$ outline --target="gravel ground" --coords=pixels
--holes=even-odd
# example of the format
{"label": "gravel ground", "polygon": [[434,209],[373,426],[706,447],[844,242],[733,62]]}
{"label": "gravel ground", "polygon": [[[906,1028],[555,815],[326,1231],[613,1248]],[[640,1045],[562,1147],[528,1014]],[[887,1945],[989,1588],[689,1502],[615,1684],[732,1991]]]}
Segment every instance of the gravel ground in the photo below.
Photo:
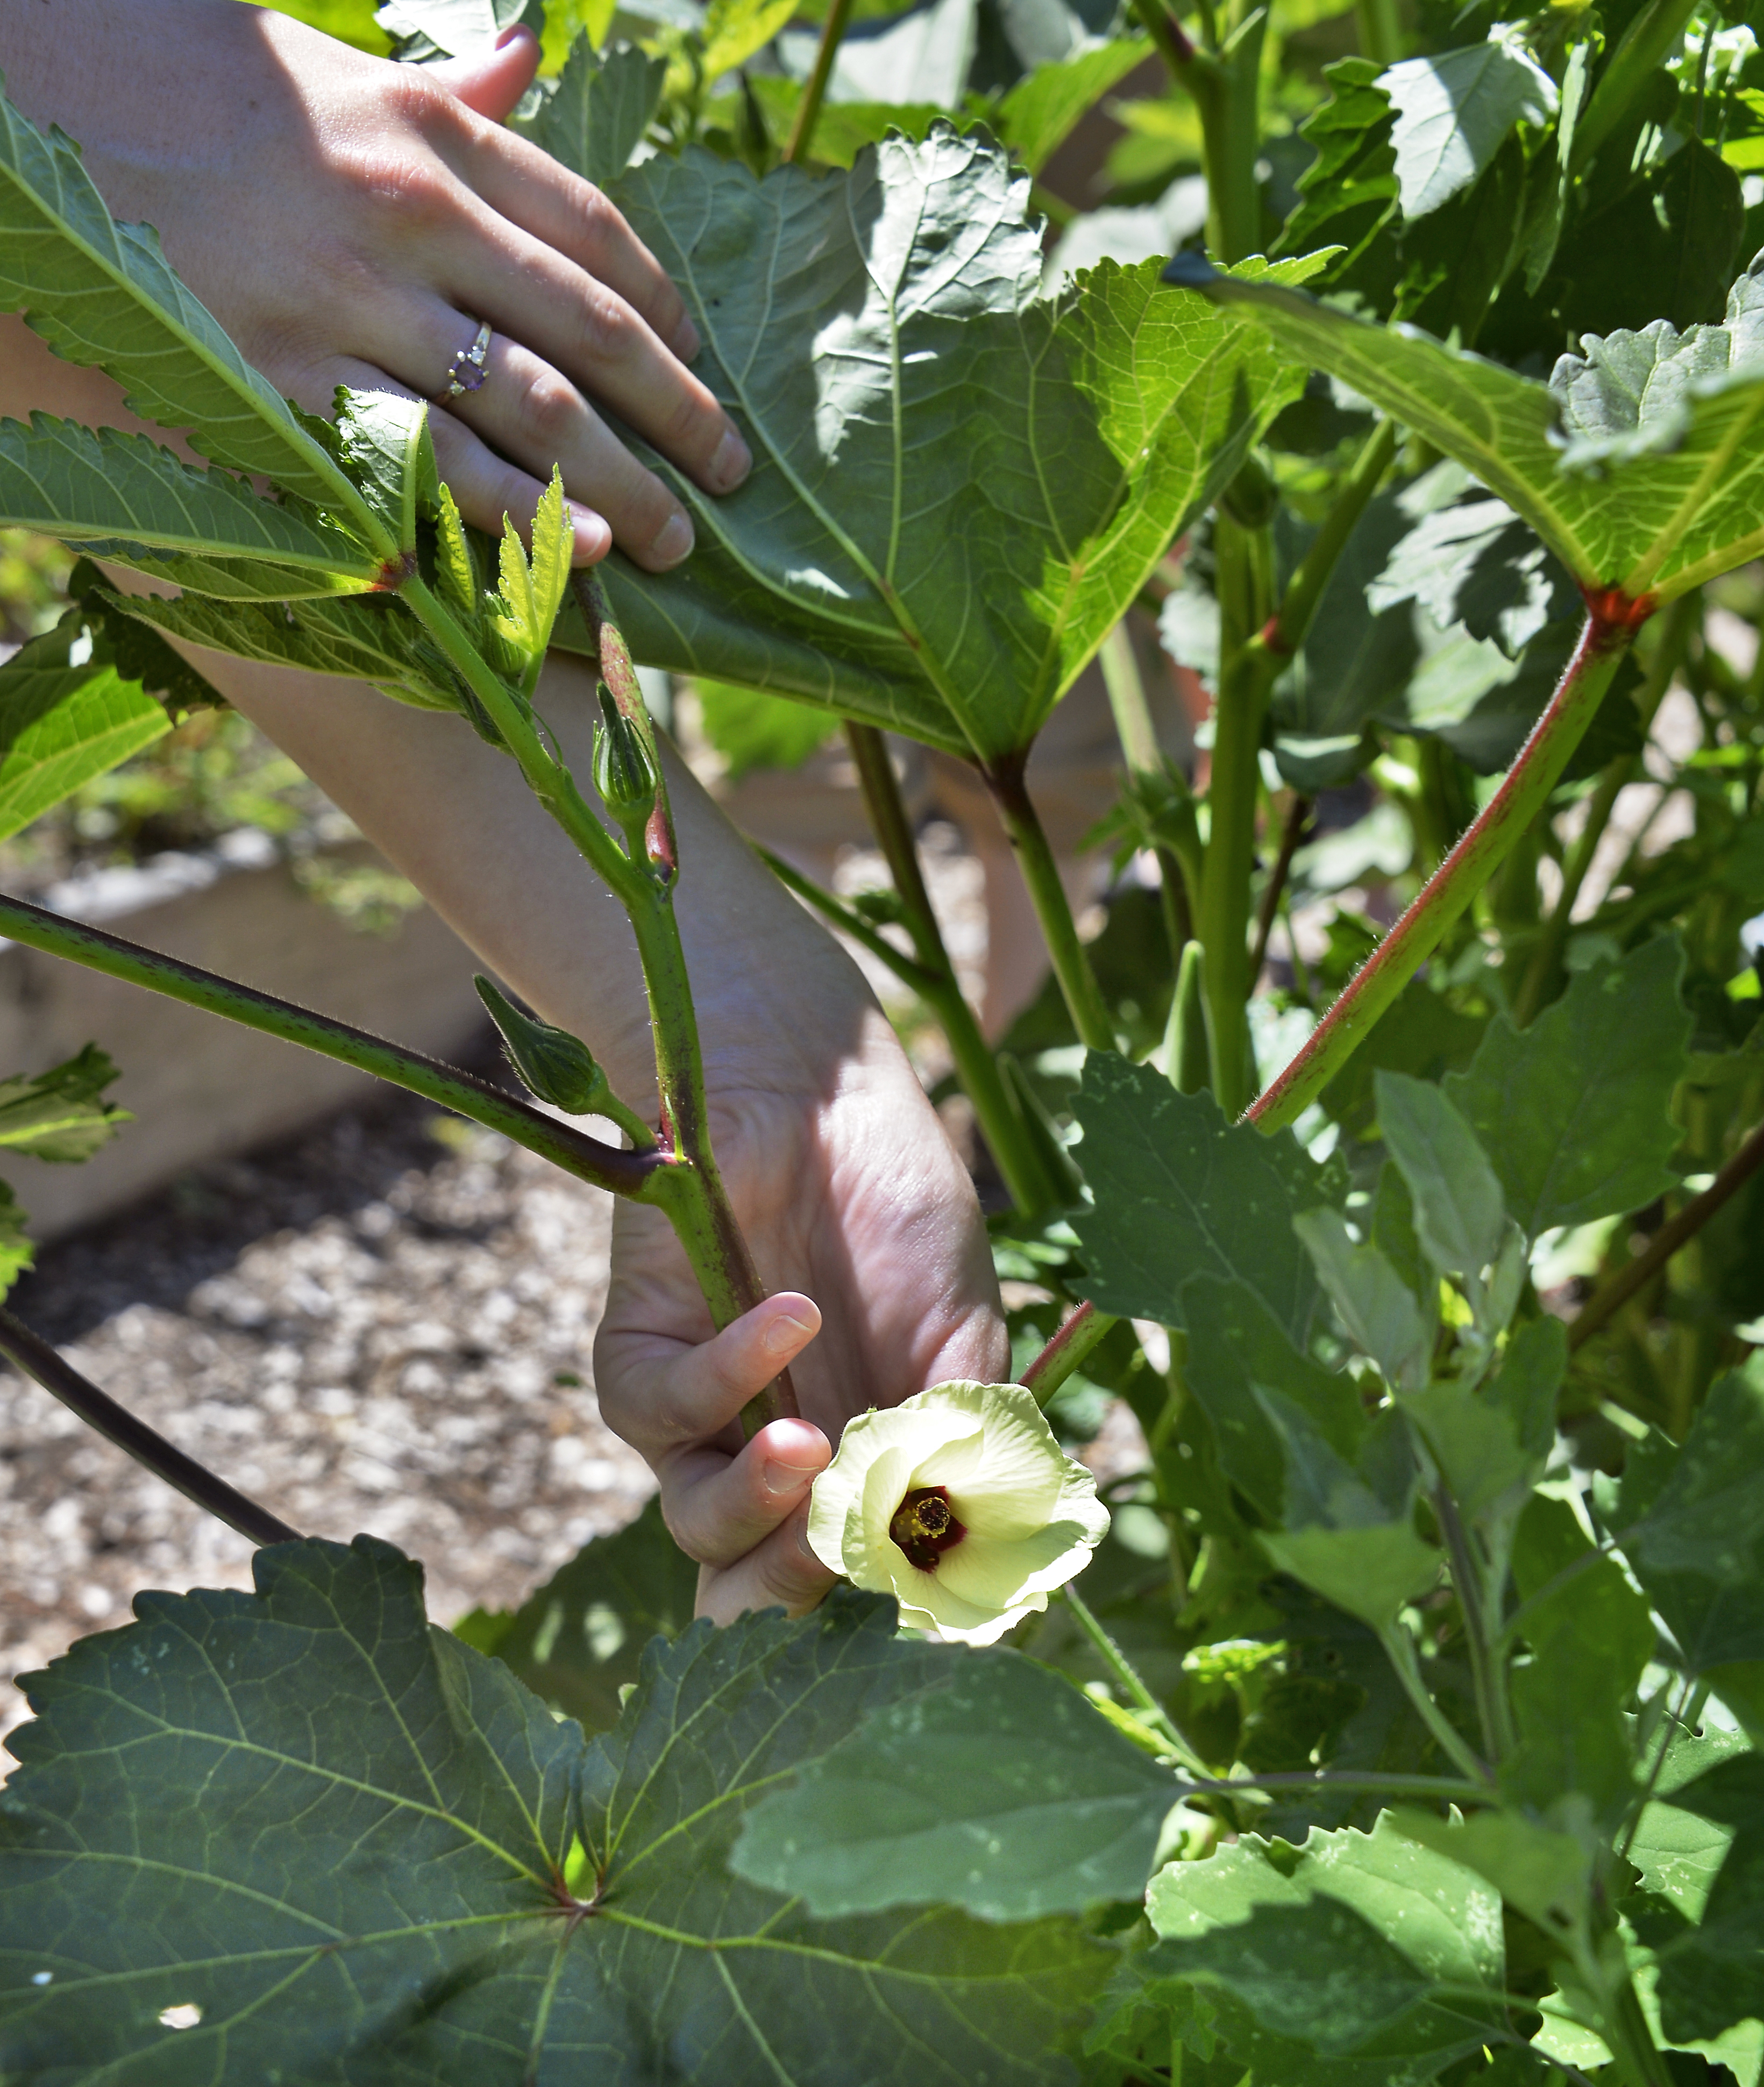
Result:
{"label": "gravel ground", "polygon": [[[300,1529],[342,1539],[369,1530],[423,1560],[436,1616],[515,1603],[591,1536],[622,1526],[653,1487],[646,1467],[599,1419],[590,1351],[605,1291],[611,1201],[507,1142],[411,1098],[390,1095],[270,1151],[194,1176],[137,1210],[47,1249],[11,1302],[78,1367],[182,1447]],[[249,1545],[131,1462],[33,1385],[0,1369],[0,1731],[28,1714],[7,1680],[57,1656],[74,1637],[125,1623],[140,1588],[249,1585]]]}

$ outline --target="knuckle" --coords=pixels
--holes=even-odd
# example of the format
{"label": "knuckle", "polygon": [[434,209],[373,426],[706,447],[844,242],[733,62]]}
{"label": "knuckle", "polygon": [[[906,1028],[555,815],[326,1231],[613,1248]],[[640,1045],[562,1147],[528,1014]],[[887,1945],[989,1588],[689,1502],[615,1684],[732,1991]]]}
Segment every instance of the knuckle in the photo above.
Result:
{"label": "knuckle", "polygon": [[564,377],[548,369],[536,373],[523,388],[517,411],[518,437],[524,446],[546,459],[556,459],[568,440],[577,431],[583,412],[582,396]]}
{"label": "knuckle", "polygon": [[637,322],[628,307],[620,298],[596,283],[582,298],[577,312],[576,327],[579,352],[586,361],[603,365],[623,364],[629,360],[637,348]]}

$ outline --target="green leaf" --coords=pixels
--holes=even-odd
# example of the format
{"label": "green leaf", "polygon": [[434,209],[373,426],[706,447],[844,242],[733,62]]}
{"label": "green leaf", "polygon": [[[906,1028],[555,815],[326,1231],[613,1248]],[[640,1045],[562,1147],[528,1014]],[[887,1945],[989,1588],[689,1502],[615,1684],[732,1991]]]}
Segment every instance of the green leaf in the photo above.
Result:
{"label": "green leaf", "polygon": [[215,321],[181,284],[164,259],[151,228],[117,225],[80,161],[78,147],[58,132],[42,137],[0,92],[0,309],[16,309],[56,352],[78,364],[97,365],[122,386],[134,412],[168,429],[187,430],[196,449],[219,464],[264,476],[319,506],[347,514],[381,557],[395,547],[377,540],[371,516],[326,448],[262,375],[247,365]]}
{"label": "green leaf", "polygon": [[1583,1926],[1587,1914],[1591,1885],[1589,1850],[1574,1836],[1528,1820],[1510,1812],[1476,1812],[1464,1818],[1447,1820],[1402,1807],[1387,1815],[1389,1828],[1485,1880],[1498,1893],[1550,1935]]}
{"label": "green leaf", "polygon": [[1664,2027],[1674,2042],[1718,2036],[1737,2022],[1758,2017],[1764,1986],[1764,1759],[1751,1752],[1718,1764],[1673,1794],[1673,1807],[1723,1831],[1729,1842],[1694,1927],[1657,1945],[1660,1962],[1658,1994]]}
{"label": "green leaf", "polygon": [[1083,116],[1150,53],[1148,39],[1133,37],[1101,43],[1069,58],[1038,66],[1008,92],[999,105],[995,120],[998,135],[1032,174],[1038,174]]}
{"label": "green leaf", "polygon": [[605,187],[623,173],[645,134],[658,102],[667,69],[667,62],[624,43],[598,53],[585,35],[577,38],[556,87],[530,121],[513,125],[554,158],[597,186]]}
{"label": "green leaf", "polygon": [[575,1116],[594,1113],[611,1092],[607,1077],[586,1045],[572,1034],[530,1016],[509,1001],[488,978],[478,974],[474,979],[475,988],[502,1037],[511,1064],[526,1086],[539,1099]]}
{"label": "green leaf", "polygon": [[1110,1959],[1069,1919],[995,1927],[945,1910],[816,1923],[798,1905],[732,1876],[725,1861],[747,1805],[923,1673],[939,1652],[896,1642],[893,1604],[846,1594],[795,1624],[772,1613],[654,1649],[617,1731],[588,1744],[498,1664],[424,1622],[417,1566],[364,1537],[348,1548],[309,1540],[257,1553],[258,1594],[143,1594],[138,1624],[84,1641],[29,1686],[40,1721],[12,1738],[21,1765],[0,1795],[0,1930],[9,2068],[36,2077],[164,2068],[163,2010],[200,2009],[176,2042],[177,2076],[245,2087],[268,2080],[407,2079],[434,2087],[560,2087],[565,2081],[712,2078],[735,2087],[918,2082],[927,2045],[952,2074],[1014,2087],[1070,2077],[1058,2051]]}
{"label": "green leaf", "polygon": [[1427,1382],[1438,1316],[1425,1317],[1414,1291],[1376,1244],[1353,1240],[1345,1219],[1336,1211],[1322,1209],[1301,1214],[1294,1221],[1298,1235],[1349,1333],[1392,1384],[1413,1390]]}
{"label": "green leaf", "polygon": [[256,497],[248,484],[221,471],[191,468],[151,439],[33,414],[29,425],[0,420],[0,526],[25,528],[72,544],[118,538],[165,552],[193,553],[222,561],[270,561],[290,593],[350,592],[373,586],[380,568],[341,531],[295,509]]}
{"label": "green leaf", "polygon": [[748,1812],[731,1864],[739,1876],[800,1897],[820,1916],[870,1912],[895,1906],[952,1904],[987,1920],[1012,1920],[1080,1910],[1098,1901],[1139,1901],[1153,1866],[1160,1829],[1177,1798],[1170,1776],[1099,1718],[1096,1708],[1065,1679],[1008,1650],[960,1654],[922,1692],[874,1710],[850,1736]]}
{"label": "green leaf", "polygon": [[428,425],[427,402],[388,393],[338,389],[335,433],[339,457],[356,487],[401,556],[415,553],[418,518],[434,511],[438,495],[437,469]]}
{"label": "green leaf", "polygon": [[1552,1317],[1519,1327],[1508,1344],[1498,1375],[1471,1386],[1443,1379],[1400,1399],[1402,1409],[1421,1432],[1463,1515],[1473,1523],[1494,1514],[1506,1522],[1519,1512],[1547,1464],[1554,1440],[1556,1402],[1567,1367],[1566,1329]]}
{"label": "green leaf", "polygon": [[1391,138],[1402,210],[1409,220],[1424,216],[1474,181],[1490,161],[1516,122],[1542,126],[1554,113],[1558,99],[1555,83],[1515,39],[1493,37],[1481,45],[1401,62],[1377,80],[1395,114]]}
{"label": "green leaf", "polygon": [[1506,1222],[1500,1185],[1469,1125],[1439,1088],[1399,1073],[1379,1070],[1374,1085],[1378,1125],[1387,1148],[1412,1194],[1415,1227],[1421,1246],[1439,1273],[1459,1275],[1472,1286],[1501,1255]]}
{"label": "green leaf", "polygon": [[1298,1351],[1261,1302],[1243,1286],[1199,1275],[1183,1291],[1188,1336],[1185,1381],[1212,1420],[1225,1472],[1275,1526],[1259,1532],[1259,1540],[1276,1564],[1377,1629],[1388,1624],[1402,1603],[1431,1584],[1438,1574],[1438,1555],[1415,1534],[1410,1517],[1417,1469],[1400,1424],[1388,1414],[1369,1423],[1353,1378],[1324,1369]]}
{"label": "green leaf", "polygon": [[375,20],[394,41],[394,56],[407,62],[421,62],[438,56],[475,53],[492,45],[504,30],[522,22],[541,35],[544,23],[543,0],[389,0],[376,11]]}
{"label": "green leaf", "polygon": [[1216,303],[1252,309],[1279,347],[1349,385],[1457,461],[1527,521],[1583,585],[1666,602],[1754,556],[1764,544],[1764,377],[1755,335],[1764,281],[1748,273],[1731,292],[1726,324],[1677,334],[1669,326],[1583,340],[1584,358],[1563,356],[1549,386],[1404,327],[1378,327],[1279,286],[1219,275],[1203,286]]}
{"label": "green leaf", "polygon": [[[1489,2040],[1499,2026],[1505,1969],[1498,1897],[1468,1869],[1408,1839],[1383,1816],[1371,1832],[1312,1830],[1301,1848],[1248,1835],[1200,1863],[1174,1863],[1159,1873],[1148,1893],[1147,1914],[1161,1940],[1141,1961],[1140,1975],[1187,1980],[1238,2003],[1216,2022],[1237,2056],[1253,2064],[1255,2079],[1420,2083]],[[1278,2064],[1281,2045],[1366,2066],[1314,2072]]]}
{"label": "green leaf", "polygon": [[[897,138],[862,156],[849,175],[782,168],[758,183],[744,168],[697,151],[650,157],[614,186],[631,226],[682,287],[706,349],[694,367],[744,429],[757,463],[741,489],[714,500],[639,445],[694,513],[699,546],[692,560],[667,575],[639,575],[615,553],[604,568],[613,605],[637,656],[655,664],[803,698],[989,762],[1028,745],[1179,528],[1229,479],[1253,439],[1302,380],[1251,329],[1157,288],[1155,268],[1104,265],[1051,300],[1041,297],[1041,232],[1029,219],[1028,180],[988,139],[940,126],[923,145]],[[579,620],[565,617],[560,642],[586,643]]]}
{"label": "green leaf", "polygon": [[1350,1137],[1364,1141],[1377,1135],[1374,1081],[1378,1069],[1387,1069],[1434,1082],[1447,1070],[1467,1065],[1476,1048],[1486,1024],[1457,1012],[1423,976],[1412,979],[1374,1026],[1342,1070],[1323,1091],[1323,1106]]}
{"label": "green leaf", "polygon": [[695,684],[704,736],[726,762],[726,776],[731,783],[756,769],[796,769],[824,744],[835,728],[824,711],[805,704],[720,682],[701,680]]}
{"label": "green leaf", "polygon": [[166,711],[134,681],[124,679],[112,666],[93,663],[92,641],[85,638],[86,661],[70,665],[69,654],[84,636],[82,618],[75,612],[55,630],[29,642],[0,668],[0,840],[18,832],[72,793],[162,736],[171,728]]}
{"label": "green leaf", "polygon": [[1091,1052],[1073,1110],[1084,1135],[1076,1153],[1095,1206],[1073,1215],[1089,1274],[1076,1287],[1105,1311],[1179,1327],[1186,1324],[1183,1285],[1199,1272],[1242,1281],[1288,1334],[1303,1338],[1318,1293],[1315,1275],[1292,1227],[1294,1211],[1325,1201],[1324,1176],[1287,1132],[1268,1138],[1250,1125],[1229,1125],[1210,1093],[1179,1095],[1151,1065],[1133,1067],[1113,1054]]}
{"label": "green leaf", "polygon": [[1617,1510],[1625,1555],[1677,1641],[1691,1672],[1732,1662],[1764,1659],[1764,1357],[1754,1354],[1744,1370],[1728,1372],[1712,1385],[1681,1449],[1657,1434],[1630,1449]]}
{"label": "green leaf", "polygon": [[382,595],[304,600],[277,605],[217,601],[190,595],[174,600],[151,596],[124,596],[106,591],[101,597],[107,608],[192,643],[247,659],[369,681],[387,694],[420,707],[452,711],[463,709],[465,694],[448,662],[394,597]]}
{"label": "green leaf", "polygon": [[1532,1649],[1532,1661],[1510,1670],[1510,1690],[1522,1743],[1502,1768],[1502,1790],[1547,1817],[1560,1811],[1570,1793],[1579,1793],[1607,1831],[1621,1820],[1633,1797],[1634,1769],[1625,1714],[1657,1641],[1648,1605],[1613,1559],[1584,1563],[1593,1547],[1566,1502],[1535,1495],[1521,1517],[1513,1554],[1514,1581],[1522,1603],[1514,1626]]}
{"label": "green leaf", "polygon": [[1357,57],[1339,60],[1324,68],[1331,97],[1299,126],[1299,134],[1317,156],[1296,182],[1299,199],[1280,236],[1276,251],[1290,255],[1310,252],[1324,245],[1339,245],[1344,250],[1329,271],[1331,280],[1351,275],[1361,256],[1395,215],[1399,188],[1391,139],[1392,113],[1374,62]]}
{"label": "green leaf", "polygon": [[0,1082],[0,1146],[48,1162],[75,1163],[84,1161],[111,1140],[122,1125],[134,1120],[128,1111],[102,1099],[104,1090],[119,1077],[117,1067],[100,1047],[89,1044],[72,1058],[37,1076],[20,1075]]}
{"label": "green leaf", "polygon": [[1472,496],[1425,513],[1391,549],[1385,565],[1366,589],[1370,606],[1382,612],[1412,599],[1421,602],[1443,631],[1460,622],[1473,638],[1495,640],[1510,657],[1515,657],[1552,622],[1568,621],[1578,604],[1565,574],[1529,528],[1501,501]]}
{"label": "green leaf", "polygon": [[1668,1160],[1681,1135],[1669,1118],[1673,1090],[1685,1072],[1693,1018],[1679,996],[1685,959],[1675,936],[1649,941],[1621,960],[1574,973],[1564,995],[1520,1033],[1503,1014],[1493,1020],[1468,1071],[1447,1076],[1444,1090],[1472,1127],[1500,1179],[1508,1209],[1530,1240],[1555,1227],[1581,1225],[1608,1214],[1640,1209],[1677,1182]]}
{"label": "green leaf", "polygon": [[703,77],[712,83],[757,53],[786,25],[795,13],[795,0],[710,0],[703,26]]}
{"label": "green leaf", "polygon": [[26,1231],[27,1216],[8,1184],[0,1180],[0,1299],[8,1294],[19,1276],[34,1265],[34,1246]]}
{"label": "green leaf", "polygon": [[699,1567],[675,1545],[662,1518],[658,1499],[652,1497],[633,1522],[612,1536],[594,1539],[513,1612],[474,1612],[454,1628],[478,1650],[493,1654],[548,1703],[578,1721],[590,1734],[611,1729],[619,1720],[622,1692],[637,1680],[643,1652],[654,1637],[674,1640],[691,1624],[696,1604]]}

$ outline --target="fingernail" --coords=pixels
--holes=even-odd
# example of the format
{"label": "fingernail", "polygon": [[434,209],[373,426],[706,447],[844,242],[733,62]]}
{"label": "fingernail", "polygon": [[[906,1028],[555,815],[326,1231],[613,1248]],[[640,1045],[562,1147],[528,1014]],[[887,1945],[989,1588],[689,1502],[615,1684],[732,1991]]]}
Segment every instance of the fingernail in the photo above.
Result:
{"label": "fingernail", "polygon": [[573,562],[578,565],[592,563],[604,557],[611,544],[611,529],[604,519],[593,510],[573,501],[565,501],[572,519],[573,541]]}
{"label": "fingernail", "polygon": [[681,318],[672,341],[673,352],[679,360],[689,362],[696,358],[701,348],[701,338],[694,323],[688,315]]}
{"label": "fingernail", "polygon": [[783,1314],[773,1321],[765,1330],[762,1342],[768,1352],[781,1355],[794,1351],[814,1329],[809,1322]]}
{"label": "fingernail", "polygon": [[708,474],[714,490],[726,493],[741,483],[752,470],[752,455],[747,444],[732,428],[725,433],[709,465]]}
{"label": "fingernail", "polygon": [[650,548],[651,557],[663,566],[672,566],[684,559],[692,550],[695,539],[691,523],[683,513],[676,511],[667,521],[653,540]]}
{"label": "fingernail", "polygon": [[774,1496],[786,1496],[799,1491],[816,1475],[818,1468],[804,1468],[776,1461],[768,1461],[762,1468],[762,1479],[766,1490]]}

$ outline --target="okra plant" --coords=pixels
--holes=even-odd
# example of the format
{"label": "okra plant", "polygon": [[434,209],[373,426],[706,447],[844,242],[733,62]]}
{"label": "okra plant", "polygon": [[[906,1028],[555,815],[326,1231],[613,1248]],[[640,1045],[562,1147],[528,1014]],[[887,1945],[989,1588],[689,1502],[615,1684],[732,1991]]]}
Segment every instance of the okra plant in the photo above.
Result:
{"label": "okra plant", "polygon": [[[692,1622],[693,1576],[650,1509],[509,1613],[431,1622],[417,1566],[382,1541],[302,1537],[138,1424],[7,1313],[0,1350],[258,1544],[254,1593],[156,1594],[36,1677],[0,1806],[0,2080],[32,2082],[1183,2082],[1183,2087],[1362,2087],[1595,2079],[1635,2087],[1764,2076],[1764,63],[1742,12],[1695,0],[1494,10],[1160,0],[947,0],[901,17],[773,0],[670,1],[666,21],[578,11],[545,31],[555,68],[513,119],[543,148],[605,187],[687,298],[710,384],[754,450],[752,477],[718,502],[672,473],[700,548],[674,573],[570,572],[560,485],[497,544],[461,523],[416,404],[344,393],[328,421],[295,411],[243,361],[141,228],[113,224],[72,145],[0,105],[0,301],[209,460],[46,419],[0,425],[0,518],[79,552],[64,620],[0,669],[0,821],[15,830],[213,695],[167,639],[369,681],[392,699],[458,713],[509,758],[632,917],[653,1013],[661,1116],[646,1121],[573,1039],[481,988],[535,1100],[616,1125],[617,1147],[486,1082],[15,899],[0,898],[0,932],[372,1070],[669,1215],[721,1325],[761,1295],[717,1172],[672,894],[688,878],[633,659],[821,713],[846,733],[892,888],[853,903],[775,865],[796,893],[896,970],[939,1025],[997,1176],[1018,1385],[938,1386],[854,1422],[814,1496],[809,1540],[847,1581],[812,1615]],[[884,731],[971,762],[1015,844],[1055,975],[994,1050],[940,940]],[[1121,737],[1117,877],[1101,934],[1080,935],[1025,775],[1037,733],[1098,659]],[[0,1090],[0,1142],[71,1159],[118,1128],[96,1052]],[[1161,752],[1127,618],[1148,616],[1212,698],[1204,769]],[[589,656],[602,708],[591,777],[570,774],[536,696],[548,647]],[[503,24],[509,0],[394,0],[381,18],[413,63]],[[1116,119],[1105,216],[1060,186],[1059,148],[1098,109]],[[1072,1455],[1118,1397],[1144,1431],[1143,1467],[1100,1488]],[[1346,895],[1382,877],[1387,920]]]}

